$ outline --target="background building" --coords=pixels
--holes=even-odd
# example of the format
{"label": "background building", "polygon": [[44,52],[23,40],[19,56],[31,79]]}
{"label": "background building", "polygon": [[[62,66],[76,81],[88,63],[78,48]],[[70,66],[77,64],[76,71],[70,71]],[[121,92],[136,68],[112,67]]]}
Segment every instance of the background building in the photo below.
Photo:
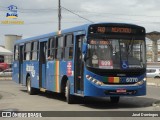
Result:
{"label": "background building", "polygon": [[22,36],[18,35],[7,34],[6,36],[5,34],[5,39],[4,46],[0,45],[0,63],[4,62],[10,64],[12,63],[13,58],[14,46],[14,42],[19,39],[22,39]]}
{"label": "background building", "polygon": [[22,39],[22,36],[21,35],[17,35],[7,34],[5,36],[5,48],[13,52],[14,48],[13,49],[14,45],[14,42],[17,40]]}
{"label": "background building", "polygon": [[154,31],[146,34],[146,38],[147,44],[146,42],[147,54],[147,62],[160,62],[160,32]]}

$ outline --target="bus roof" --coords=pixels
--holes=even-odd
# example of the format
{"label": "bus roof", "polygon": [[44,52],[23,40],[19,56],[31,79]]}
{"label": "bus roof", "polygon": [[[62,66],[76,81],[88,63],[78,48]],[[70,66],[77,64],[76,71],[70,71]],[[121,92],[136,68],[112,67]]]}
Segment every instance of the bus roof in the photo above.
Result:
{"label": "bus roof", "polygon": [[[134,24],[124,23],[108,23],[102,22],[104,23],[96,23],[86,24],[79,26],[66,29],[62,30],[61,33],[62,34],[73,32],[85,30],[87,30],[88,26],[92,25],[101,24],[116,25],[125,25],[123,26],[129,25],[137,27],[142,27]],[[38,40],[41,39],[50,37],[58,35],[58,31],[56,32],[52,32],[50,33],[37,36],[24,39],[16,40],[15,43],[16,44],[24,43],[28,41]]]}
{"label": "bus roof", "polygon": [[[45,34],[38,36],[28,38],[24,39],[17,40],[16,39],[15,44],[23,43],[29,41],[41,39],[51,37],[57,35],[58,35],[58,30],[57,32],[53,32],[46,34]],[[87,26],[91,25],[90,24],[87,24],[83,25],[71,28],[62,30],[61,33],[62,34],[73,32],[84,30],[88,27]]]}

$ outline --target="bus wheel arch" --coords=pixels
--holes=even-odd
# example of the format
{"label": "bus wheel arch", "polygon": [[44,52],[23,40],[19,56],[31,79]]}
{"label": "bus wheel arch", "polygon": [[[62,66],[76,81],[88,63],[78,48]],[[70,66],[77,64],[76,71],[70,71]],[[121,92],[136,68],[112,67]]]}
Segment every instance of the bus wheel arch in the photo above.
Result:
{"label": "bus wheel arch", "polygon": [[30,78],[30,75],[31,74],[27,73],[26,78],[26,87],[27,85],[27,80],[29,76]]}
{"label": "bus wheel arch", "polygon": [[65,94],[65,89],[68,78],[66,75],[64,75],[61,80],[60,92],[63,94]]}

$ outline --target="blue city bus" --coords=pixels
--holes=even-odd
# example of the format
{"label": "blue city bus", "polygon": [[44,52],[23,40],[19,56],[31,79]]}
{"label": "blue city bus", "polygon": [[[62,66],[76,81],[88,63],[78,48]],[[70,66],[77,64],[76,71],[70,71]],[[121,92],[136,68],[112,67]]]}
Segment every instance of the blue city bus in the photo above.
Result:
{"label": "blue city bus", "polygon": [[74,96],[89,97],[110,97],[111,102],[115,103],[119,102],[120,97],[125,96],[139,96],[146,95],[146,51],[145,32],[145,28],[137,25],[121,23],[97,23],[93,24],[88,24],[63,30],[62,29],[61,33],[55,32],[35,37],[19,40],[16,41],[14,45],[13,77],[13,81],[14,81],[27,87],[27,91],[30,95],[35,94],[39,91],[50,91],[58,93],[62,93],[66,97],[66,101],[70,104],[75,102]]}

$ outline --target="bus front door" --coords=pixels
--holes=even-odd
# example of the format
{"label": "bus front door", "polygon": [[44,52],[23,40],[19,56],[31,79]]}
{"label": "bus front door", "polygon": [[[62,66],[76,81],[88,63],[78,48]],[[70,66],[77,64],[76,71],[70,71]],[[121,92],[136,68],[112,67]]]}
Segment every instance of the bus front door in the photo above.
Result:
{"label": "bus front door", "polygon": [[83,92],[83,72],[84,64],[82,60],[82,44],[84,39],[84,35],[79,35],[77,36],[76,37],[76,43],[75,43],[76,45],[75,50],[74,67],[75,68],[74,71],[74,84],[75,82],[74,86],[75,90],[74,88],[75,93],[82,94]]}
{"label": "bus front door", "polygon": [[24,83],[22,82],[23,80],[23,62],[24,56],[23,58],[24,52],[24,45],[23,45],[19,47],[20,54],[19,55],[19,83],[22,84]]}
{"label": "bus front door", "polygon": [[40,48],[39,53],[40,51],[39,56],[39,86],[42,90],[44,88],[45,90],[46,86],[46,46],[47,42],[45,41],[41,42],[40,43]]}

